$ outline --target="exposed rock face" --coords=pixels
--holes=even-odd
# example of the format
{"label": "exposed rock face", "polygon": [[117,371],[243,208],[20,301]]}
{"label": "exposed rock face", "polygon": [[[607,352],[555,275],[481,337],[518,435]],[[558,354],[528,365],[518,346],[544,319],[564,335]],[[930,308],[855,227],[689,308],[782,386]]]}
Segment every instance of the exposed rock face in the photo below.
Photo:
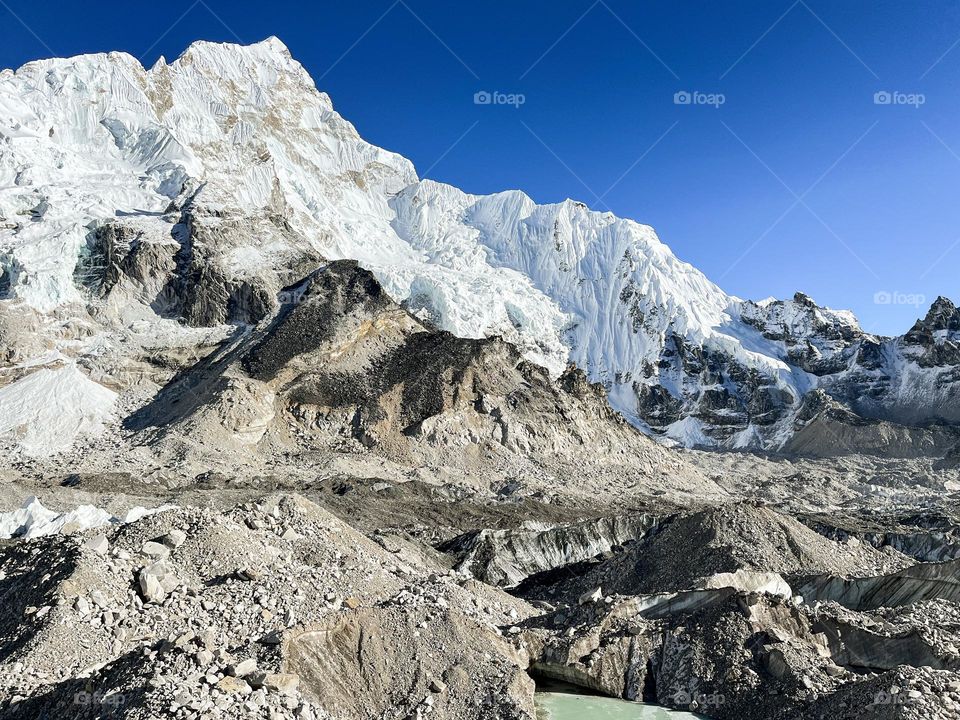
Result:
{"label": "exposed rock face", "polygon": [[548,580],[546,586],[531,582],[521,588],[525,596],[547,599],[559,589],[574,595],[586,588],[600,586],[606,593],[635,594],[684,591],[718,585],[710,579],[722,573],[732,585],[738,571],[795,575],[820,567],[825,572],[845,573],[870,567],[874,569],[897,568],[910,564],[910,559],[882,553],[870,546],[854,547],[828,540],[799,522],[770,509],[741,503],[696,512],[684,513],[664,521],[644,538],[598,566]]}
{"label": "exposed rock face", "polygon": [[860,415],[903,425],[956,424],[960,418],[957,408],[957,389],[955,383],[960,378],[957,323],[958,311],[951,301],[941,297],[932,306],[924,319],[917,322],[909,332],[899,338],[870,340],[862,339],[847,350],[848,369],[823,385],[834,398],[845,402]]}
{"label": "exposed rock face", "polygon": [[357,340],[366,329],[363,324],[374,318],[384,323],[390,313],[400,330],[415,328],[417,323],[393,303],[371,273],[363,270],[354,262],[341,261],[321,269],[287,291],[286,303],[279,316],[270,326],[262,339],[245,354],[244,366],[253,378],[267,382],[273,380],[288,363],[298,356],[314,353],[324,346],[335,347],[352,339]]}
{"label": "exposed rock face", "polygon": [[691,344],[674,334],[667,341],[657,364],[657,374],[649,377],[659,377],[664,384],[683,388],[683,394],[678,397],[659,384],[638,385],[638,413],[645,422],[685,445],[710,445],[719,444],[736,447],[753,445],[757,440],[753,433],[759,428],[766,428],[788,419],[792,409],[800,400],[799,395],[779,383],[771,376],[750,368],[724,352]]}
{"label": "exposed rock face", "polygon": [[[302,276],[322,261],[321,256],[286,227],[280,217],[280,210],[268,204],[259,215],[229,214],[204,206],[197,190],[172,202],[160,215],[163,225],[137,216],[116,218],[95,224],[78,256],[72,279],[91,305],[90,311],[109,324],[113,312],[123,317],[131,311],[124,304],[140,303],[161,318],[176,318],[190,326],[207,327],[229,324],[256,324],[275,311],[279,289]],[[251,235],[278,236],[285,242],[283,267],[239,267],[234,257],[247,251]],[[106,305],[107,313],[97,303]]]}
{"label": "exposed rock face", "polygon": [[[774,371],[752,367],[741,358],[725,349],[693,344],[677,335],[668,337],[652,377],[662,377],[665,386],[681,389],[680,394],[651,383],[640,390],[640,414],[650,424],[685,444],[717,444],[738,447],[778,445],[777,435],[790,436],[789,423],[803,403],[805,393],[817,383],[815,377],[841,372],[847,368],[841,353],[853,342],[864,336],[852,314],[820,308],[808,296],[798,292],[792,301],[743,302],[738,305],[739,321],[762,338],[776,357],[786,363],[794,376],[787,384]],[[678,425],[685,417],[694,422]]]}
{"label": "exposed rock face", "polygon": [[942,458],[941,462],[948,462],[947,457],[960,438],[960,429],[950,425],[936,424],[924,426],[912,426],[858,415],[846,405],[830,397],[821,389],[807,395],[793,425],[794,433],[781,449],[789,455],[813,457],[834,457],[844,455],[867,454],[881,456],[911,458],[923,457]]}
{"label": "exposed rock face", "polygon": [[783,344],[787,351],[786,361],[814,375],[820,376],[833,374],[846,368],[841,353],[854,342],[866,336],[850,313],[837,313],[819,307],[808,295],[797,292],[791,302],[773,301],[762,305],[750,302],[745,303],[741,317],[748,324],[760,331],[764,338]]}
{"label": "exposed rock face", "polygon": [[792,379],[786,387],[774,374],[748,367],[730,351],[691,344],[678,336],[668,336],[656,367],[651,365],[648,378],[660,377],[671,391],[651,382],[638,389],[640,416],[652,427],[685,444],[778,448],[792,454],[823,456],[868,453],[907,457],[926,456],[941,458],[957,436],[957,382],[960,377],[955,305],[939,297],[923,320],[902,337],[880,338],[864,333],[851,314],[819,307],[807,296],[798,292],[791,301],[742,302],[738,319],[759,334],[756,340],[770,346],[769,352],[783,361]]}
{"label": "exposed rock face", "polygon": [[954,560],[948,562],[917,565],[886,575],[863,578],[846,578],[834,576],[822,576],[811,579],[798,586],[798,590],[809,602],[822,601],[832,601],[855,610],[872,610],[882,607],[898,607],[929,600],[949,600],[955,602],[960,598],[960,581],[958,577],[960,561]]}
{"label": "exposed rock face", "polygon": [[515,586],[533,575],[580,562],[606,554],[616,547],[639,540],[658,523],[656,517],[643,514],[586,521],[572,525],[528,530],[481,530],[465,534],[443,544],[440,549],[459,558],[457,568],[467,571],[480,580],[501,587]]}
{"label": "exposed rock face", "polygon": [[960,666],[956,657],[945,657],[940,654],[934,644],[926,639],[920,630],[912,628],[904,632],[885,632],[863,627],[845,618],[831,617],[829,609],[818,614],[814,628],[825,636],[834,662],[840,666],[864,668],[876,671],[892,670],[902,665],[955,670]]}
{"label": "exposed rock face", "polygon": [[960,366],[960,310],[947,298],[939,297],[932,306],[923,320],[919,320],[903,338],[904,344],[916,349],[914,353],[917,364],[923,367]]}
{"label": "exposed rock face", "polygon": [[[323,628],[309,627],[291,636],[286,648],[286,666],[298,674],[304,684],[303,690],[312,693],[324,708],[337,717],[359,720],[370,717],[435,715],[446,718],[486,717],[507,720],[529,719],[534,716],[532,680],[526,675],[527,655],[491,629],[476,626],[476,621],[454,609],[436,611],[429,601],[397,605],[354,612]],[[446,649],[442,656],[434,651],[439,646]]]}

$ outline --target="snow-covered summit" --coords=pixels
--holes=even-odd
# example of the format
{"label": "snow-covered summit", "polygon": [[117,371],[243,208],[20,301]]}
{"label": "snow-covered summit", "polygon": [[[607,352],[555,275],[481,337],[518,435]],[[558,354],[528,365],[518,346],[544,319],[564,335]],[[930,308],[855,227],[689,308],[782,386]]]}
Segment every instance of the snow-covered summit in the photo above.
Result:
{"label": "snow-covered summit", "polygon": [[571,360],[607,386],[612,404],[634,422],[680,438],[740,446],[783,442],[806,393],[819,384],[820,370],[840,370],[845,350],[862,335],[852,314],[819,308],[806,297],[750,304],[729,295],[671,252],[650,227],[574,202],[539,205],[519,190],[478,197],[418,176],[408,159],[365,142],[278,39],[272,38],[251,46],[195,42],[178,59],[145,69],[130,54],[114,53],[35,61],[0,76],[0,307],[24,329],[31,314],[68,323],[68,329],[29,331],[46,339],[21,345],[47,351],[51,345],[71,356],[103,357],[105,343],[89,339],[107,331],[126,342],[132,329],[176,317],[194,326],[257,322],[277,306],[277,293],[327,259],[353,258],[374,272],[389,293],[422,318],[465,338],[501,335],[557,375]]}
{"label": "snow-covered summit", "polygon": [[[354,128],[333,111],[329,98],[316,90],[309,76],[279,41],[273,39],[248,47],[195,42],[171,65],[160,61],[148,71],[126,53],[111,53],[33,62],[0,77],[0,210],[4,231],[0,246],[10,278],[10,295],[43,310],[80,299],[70,279],[73,269],[69,261],[78,254],[94,222],[125,215],[160,215],[176,197],[203,186],[202,201],[209,208],[262,208],[279,193],[295,223],[312,232],[318,224],[349,224],[353,217],[323,217],[338,214],[384,214],[386,192],[396,191],[417,179],[409,161],[361,141]],[[370,198],[355,208],[337,202],[335,180],[351,173],[372,192],[354,195]]]}

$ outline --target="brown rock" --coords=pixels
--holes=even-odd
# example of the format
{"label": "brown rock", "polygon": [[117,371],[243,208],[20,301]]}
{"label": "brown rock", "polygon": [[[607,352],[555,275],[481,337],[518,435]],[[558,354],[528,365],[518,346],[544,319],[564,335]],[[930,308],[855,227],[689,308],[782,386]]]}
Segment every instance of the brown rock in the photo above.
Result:
{"label": "brown rock", "polygon": [[217,688],[224,692],[234,694],[247,695],[251,693],[251,687],[245,680],[228,675],[221,679],[217,684]]}
{"label": "brown rock", "polygon": [[267,690],[281,693],[287,695],[291,695],[295,693],[299,684],[299,675],[292,673],[271,673],[266,675],[263,683]]}

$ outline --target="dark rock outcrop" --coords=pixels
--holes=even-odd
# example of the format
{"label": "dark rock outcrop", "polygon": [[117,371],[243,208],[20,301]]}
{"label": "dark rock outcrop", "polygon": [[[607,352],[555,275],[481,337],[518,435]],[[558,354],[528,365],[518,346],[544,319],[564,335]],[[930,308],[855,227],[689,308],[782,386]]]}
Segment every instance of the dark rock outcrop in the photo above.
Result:
{"label": "dark rock outcrop", "polygon": [[[796,384],[786,384],[769,372],[748,366],[724,349],[697,345],[674,334],[667,337],[659,360],[645,380],[635,383],[638,416],[656,432],[666,432],[671,424],[688,417],[697,421],[697,437],[706,437],[705,444],[763,447],[800,455],[833,456],[860,452],[885,456],[944,456],[944,445],[960,434],[960,312],[951,301],[941,296],[907,334],[892,339],[865,334],[851,314],[820,307],[809,297],[798,292],[791,301],[744,302],[736,309],[740,322],[757,331],[764,353],[779,358],[792,371]],[[658,383],[648,382],[656,374]]]}
{"label": "dark rock outcrop", "polygon": [[584,521],[579,523],[542,529],[493,530],[485,529],[464,534],[445,543],[439,548],[457,558],[457,567],[488,583],[503,587],[515,586],[531,576],[608,554],[616,548],[638,540],[657,525],[657,519],[650,515],[636,514],[624,516]]}

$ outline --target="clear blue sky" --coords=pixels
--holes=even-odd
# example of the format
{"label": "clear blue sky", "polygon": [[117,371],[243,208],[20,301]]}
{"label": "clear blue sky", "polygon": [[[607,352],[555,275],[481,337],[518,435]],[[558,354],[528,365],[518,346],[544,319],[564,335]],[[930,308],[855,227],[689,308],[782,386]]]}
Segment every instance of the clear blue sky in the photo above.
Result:
{"label": "clear blue sky", "polygon": [[[723,2],[594,0],[526,1],[374,0],[344,3],[183,0],[113,3],[0,0],[0,67],[15,67],[38,57],[124,49],[150,65],[162,54],[172,60],[194,39],[253,42],[273,34],[281,38],[366,139],[411,158],[421,173],[478,194],[519,187],[541,203],[573,198],[652,225],[679,256],[697,266],[728,291],[746,298],[786,297],[801,289],[822,304],[855,310],[866,330],[891,334],[906,330],[927,307],[914,307],[908,295],[960,297],[960,3],[946,0],[734,0]],[[483,90],[525,94],[522,107],[474,104],[474,93]],[[723,93],[723,106],[674,104],[675,92]],[[924,95],[923,105],[874,103],[878,91]],[[877,304],[875,294],[902,293],[890,304]]]}

